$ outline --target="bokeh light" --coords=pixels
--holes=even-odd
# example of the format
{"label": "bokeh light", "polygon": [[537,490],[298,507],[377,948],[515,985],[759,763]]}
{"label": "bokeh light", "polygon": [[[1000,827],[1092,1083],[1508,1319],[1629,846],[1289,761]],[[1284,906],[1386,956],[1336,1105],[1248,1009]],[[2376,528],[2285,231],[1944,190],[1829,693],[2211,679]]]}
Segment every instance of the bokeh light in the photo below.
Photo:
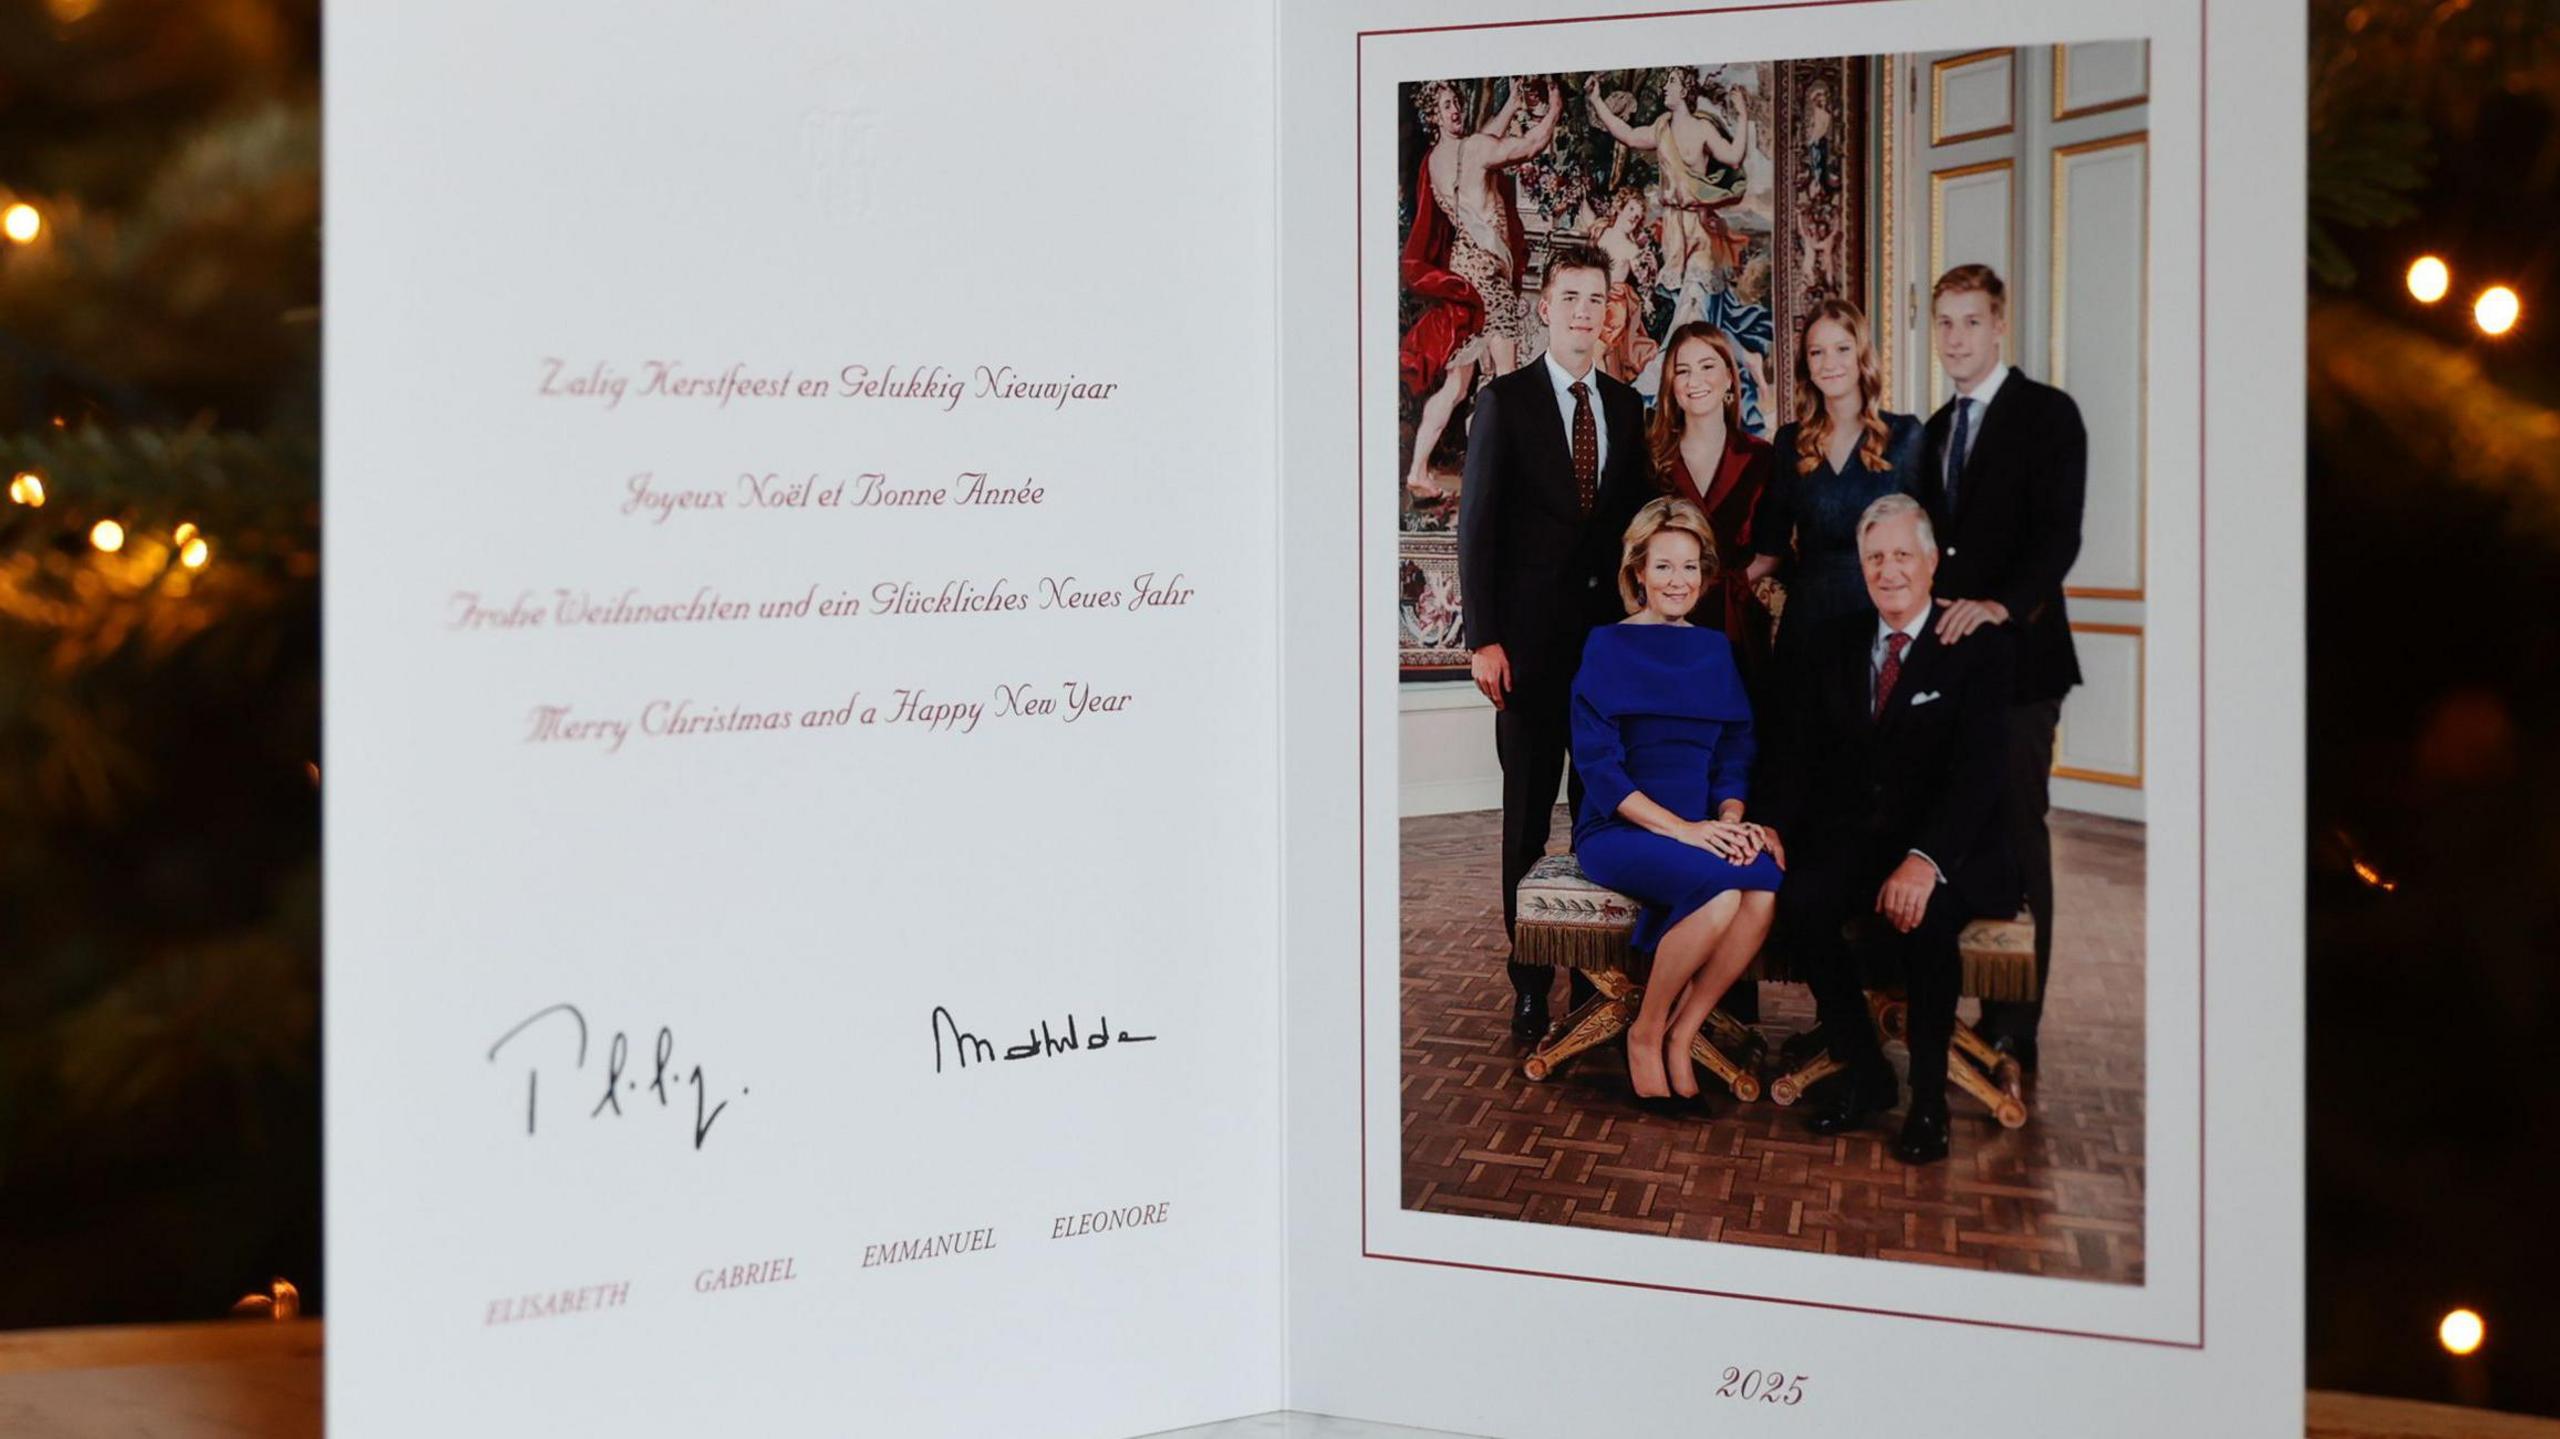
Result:
{"label": "bokeh light", "polygon": [[40,508],[45,502],[46,494],[44,485],[40,476],[30,471],[21,471],[14,476],[8,490],[9,497],[13,502],[33,508]]}
{"label": "bokeh light", "polygon": [[2511,331],[2520,319],[2521,303],[2515,292],[2505,286],[2494,286],[2482,292],[2476,301],[2473,310],[2475,322],[2485,334],[2501,337]]}
{"label": "bokeh light", "polygon": [[2457,1308],[2444,1316],[2439,1326],[2438,1337],[2445,1351],[2458,1356],[2467,1356],[2477,1351],[2485,1341],[2485,1323],[2481,1316],[2468,1308]]}
{"label": "bokeh light", "polygon": [[9,240],[19,244],[31,243],[41,232],[43,223],[40,213],[30,204],[19,202],[8,205],[0,214],[0,234],[5,234]]}
{"label": "bokeh light", "polygon": [[125,531],[119,522],[110,519],[97,522],[90,532],[90,540],[94,547],[103,552],[113,553],[121,550],[125,542]]}
{"label": "bokeh light", "polygon": [[2423,303],[2432,304],[2444,298],[2451,286],[2451,273],[2446,263],[2439,257],[2426,255],[2413,262],[2407,273],[2407,285],[2411,295]]}

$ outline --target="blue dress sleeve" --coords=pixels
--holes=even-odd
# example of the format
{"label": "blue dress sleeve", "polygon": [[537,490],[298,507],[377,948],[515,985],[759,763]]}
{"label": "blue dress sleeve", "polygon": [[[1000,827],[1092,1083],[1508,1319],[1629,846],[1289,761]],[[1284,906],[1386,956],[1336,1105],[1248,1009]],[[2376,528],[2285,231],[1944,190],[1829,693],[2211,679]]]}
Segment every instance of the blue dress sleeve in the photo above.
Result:
{"label": "blue dress sleeve", "polygon": [[1719,726],[1710,763],[1710,790],[1708,818],[1713,818],[1726,799],[1747,802],[1749,782],[1758,749],[1754,721],[1746,699],[1742,699],[1742,686],[1729,649],[1717,647],[1713,664],[1723,672],[1717,683],[1730,686],[1740,708],[1739,717],[1725,720]]}
{"label": "blue dress sleeve", "polygon": [[1598,637],[1606,631],[1595,631],[1573,685],[1570,724],[1572,758],[1584,788],[1586,814],[1597,819],[1616,815],[1620,804],[1636,790],[1626,773],[1624,744],[1615,716],[1603,710],[1599,695],[1608,688],[1608,651]]}

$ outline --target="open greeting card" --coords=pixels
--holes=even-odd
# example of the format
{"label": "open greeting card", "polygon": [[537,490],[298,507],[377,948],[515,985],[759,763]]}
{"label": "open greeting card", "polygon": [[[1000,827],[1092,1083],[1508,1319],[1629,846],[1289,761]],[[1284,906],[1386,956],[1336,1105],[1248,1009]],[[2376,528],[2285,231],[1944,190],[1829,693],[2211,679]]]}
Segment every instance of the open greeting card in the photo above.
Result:
{"label": "open greeting card", "polygon": [[2300,1423],[2300,13],[2230,0],[1808,0],[1625,12],[1548,0],[863,7],[452,3],[331,15],[328,252],[329,1418],[348,1434],[1125,1435],[1288,1407],[1482,1435],[1549,1436],[1675,1424],[1743,1434],[2284,1434]]}

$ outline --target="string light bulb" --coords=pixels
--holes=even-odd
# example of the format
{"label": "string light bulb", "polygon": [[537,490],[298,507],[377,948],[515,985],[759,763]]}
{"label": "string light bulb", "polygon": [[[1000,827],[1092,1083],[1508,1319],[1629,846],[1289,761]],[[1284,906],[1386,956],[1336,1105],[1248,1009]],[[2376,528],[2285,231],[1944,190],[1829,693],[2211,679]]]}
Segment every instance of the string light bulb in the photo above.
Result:
{"label": "string light bulb", "polygon": [[125,532],[120,523],[111,519],[97,521],[90,532],[90,541],[97,550],[108,553],[120,552],[125,542]]}
{"label": "string light bulb", "polygon": [[210,553],[207,541],[200,536],[190,538],[183,543],[180,550],[180,563],[189,570],[200,570],[208,562]]}
{"label": "string light bulb", "polygon": [[2458,1356],[2467,1356],[2476,1352],[2485,1341],[2485,1322],[2479,1314],[2467,1308],[2457,1308],[2447,1313],[2440,1322],[2438,1333],[2440,1343],[2448,1353]]}
{"label": "string light bulb", "polygon": [[13,502],[33,508],[40,508],[45,503],[46,493],[42,478],[32,471],[21,471],[14,476],[9,487],[8,496]]}
{"label": "string light bulb", "polygon": [[2511,288],[2501,285],[2491,287],[2480,294],[2473,307],[2474,320],[2482,332],[2491,336],[2503,336],[2513,329],[2521,316],[2521,300]]}
{"label": "string light bulb", "polygon": [[182,548],[199,534],[197,526],[191,522],[180,522],[173,532],[173,544]]}
{"label": "string light bulb", "polygon": [[2422,303],[2433,304],[2444,298],[2450,291],[2451,275],[2447,263],[2435,255],[2425,255],[2412,262],[2407,273],[2407,286],[2411,295]]}
{"label": "string light bulb", "polygon": [[41,214],[33,205],[23,202],[9,204],[0,214],[0,234],[5,234],[10,241],[21,245],[32,243],[41,233],[44,224]]}

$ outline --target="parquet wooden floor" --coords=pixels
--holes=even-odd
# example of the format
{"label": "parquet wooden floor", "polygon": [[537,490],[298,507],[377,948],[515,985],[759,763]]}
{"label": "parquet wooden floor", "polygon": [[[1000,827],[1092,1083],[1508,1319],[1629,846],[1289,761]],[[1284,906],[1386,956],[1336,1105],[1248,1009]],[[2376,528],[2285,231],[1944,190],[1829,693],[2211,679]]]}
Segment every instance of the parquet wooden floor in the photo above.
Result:
{"label": "parquet wooden floor", "polygon": [[[1712,1121],[1646,1115],[1633,1106],[1620,1045],[1593,1050],[1541,1085],[1525,1081],[1507,1025],[1509,998],[1497,888],[1498,813],[1479,812],[1402,821],[1402,1200],[1406,1208],[2099,1281],[2141,1283],[2144,1262],[2143,827],[2057,811],[2053,816],[2057,876],[2056,955],[2028,1126],[2005,1132],[1969,1098],[1953,1092],[1953,1155],[1942,1164],[1910,1169],[1886,1154],[1897,1118],[1870,1132],[1824,1140],[1801,1129],[1805,1106],[1741,1105],[1717,1090]],[[1763,985],[1763,1026],[1775,1042],[1811,1023],[1811,997],[1799,986]],[[1559,813],[1558,848],[1570,829]]]}

